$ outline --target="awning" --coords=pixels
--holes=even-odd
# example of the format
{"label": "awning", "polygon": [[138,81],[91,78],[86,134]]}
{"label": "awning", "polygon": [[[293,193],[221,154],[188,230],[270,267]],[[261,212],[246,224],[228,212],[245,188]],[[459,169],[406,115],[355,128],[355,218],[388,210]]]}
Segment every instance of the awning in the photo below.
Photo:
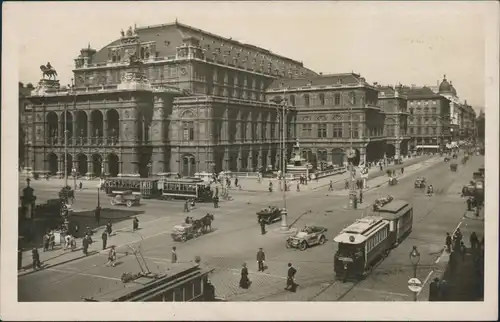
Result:
{"label": "awning", "polygon": [[416,149],[438,149],[441,147],[438,145],[418,145],[417,144]]}

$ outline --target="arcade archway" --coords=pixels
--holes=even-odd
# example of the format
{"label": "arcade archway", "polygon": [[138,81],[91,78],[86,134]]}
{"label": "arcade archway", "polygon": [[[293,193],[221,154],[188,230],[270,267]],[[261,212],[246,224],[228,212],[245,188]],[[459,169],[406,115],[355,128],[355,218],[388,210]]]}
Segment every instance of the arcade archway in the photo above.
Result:
{"label": "arcade archway", "polygon": [[119,158],[116,154],[112,153],[111,152],[108,156],[107,160],[108,164],[109,173],[111,177],[117,177],[119,172]]}
{"label": "arcade archway", "polygon": [[186,154],[182,156],[182,175],[185,177],[193,177],[196,172],[196,161],[194,156],[190,154]]}
{"label": "arcade archway", "polygon": [[[80,137],[78,138],[83,139],[87,137],[88,135],[87,131],[88,121],[87,113],[83,111],[78,111],[75,116],[76,118],[76,123],[75,136]],[[83,142],[79,143],[83,145]]]}
{"label": "arcade archway", "polygon": [[77,157],[77,172],[78,172],[80,176],[84,176],[88,171],[88,160],[86,155],[84,154],[78,154]]}
{"label": "arcade archway", "polygon": [[95,177],[101,177],[102,173],[102,156],[99,154],[95,154],[91,156],[93,157],[92,158],[93,172]]}
{"label": "arcade archway", "polygon": [[355,153],[354,158],[353,158],[349,160],[354,166],[358,166],[360,163],[360,151],[357,149],[355,148],[353,149]]}
{"label": "arcade archway", "polygon": [[48,136],[49,138],[53,138],[58,136],[58,130],[59,126],[58,121],[58,117],[56,113],[52,111],[48,113],[47,114]]}
{"label": "arcade archway", "polygon": [[394,145],[392,144],[387,144],[386,147],[386,157],[390,158],[395,156],[395,152],[396,150]]}
{"label": "arcade archway", "polygon": [[332,163],[335,165],[343,166],[344,165],[344,161],[345,155],[343,150],[339,148],[337,148],[332,150]]}
{"label": "arcade archway", "polygon": [[103,133],[103,115],[101,111],[99,110],[93,110],[91,113],[91,117],[92,131],[91,136],[96,137],[102,137]]}
{"label": "arcade archway", "polygon": [[72,175],[73,163],[73,156],[70,154],[66,154],[66,161],[63,160],[63,162],[66,162],[66,169],[68,177],[70,177]]}
{"label": "arcade archway", "polygon": [[50,174],[53,175],[57,174],[58,170],[58,156],[54,153],[50,153],[48,156],[48,169]]}
{"label": "arcade archway", "polygon": [[[63,112],[62,117],[62,121],[63,127],[65,122],[65,129],[67,132],[68,141],[69,139],[70,141],[73,136],[74,131],[73,126],[73,115],[71,112],[67,111],[66,110],[65,115]],[[63,129],[64,131],[64,126]]]}
{"label": "arcade archway", "polygon": [[119,134],[119,114],[115,109],[111,109],[107,111],[107,127],[108,131],[105,135],[111,138],[110,143],[112,144],[116,144],[118,140]]}

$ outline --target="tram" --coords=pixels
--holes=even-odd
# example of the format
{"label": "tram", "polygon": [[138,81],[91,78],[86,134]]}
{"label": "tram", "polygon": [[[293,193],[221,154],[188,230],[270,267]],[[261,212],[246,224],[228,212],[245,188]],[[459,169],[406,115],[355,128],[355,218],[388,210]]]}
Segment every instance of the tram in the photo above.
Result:
{"label": "tram", "polygon": [[345,281],[350,278],[359,279],[364,277],[369,274],[376,263],[388,256],[391,249],[395,247],[411,232],[413,220],[413,207],[403,200],[394,201],[381,207],[372,215],[357,220],[352,224],[341,231],[339,235],[333,239],[338,245],[338,249],[334,256],[334,270],[337,277]]}
{"label": "tram", "polygon": [[158,179],[150,178],[128,177],[117,177],[113,178],[109,178],[105,180],[102,186],[107,195],[114,195],[113,191],[131,191],[134,193],[140,193],[143,199],[147,199],[156,198],[160,196],[158,188]]}
{"label": "tram", "polygon": [[160,191],[161,199],[193,199],[200,202],[208,202],[212,201],[212,192],[209,185],[203,179],[197,178],[191,178],[177,179],[169,178],[160,180],[158,184],[158,190]]}

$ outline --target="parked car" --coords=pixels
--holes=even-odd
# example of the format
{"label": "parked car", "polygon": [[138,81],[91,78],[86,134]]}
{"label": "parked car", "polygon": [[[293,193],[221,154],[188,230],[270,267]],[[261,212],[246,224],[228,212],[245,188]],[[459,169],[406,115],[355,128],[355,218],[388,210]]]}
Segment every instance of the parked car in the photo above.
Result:
{"label": "parked car", "polygon": [[325,234],[327,230],[327,228],[316,226],[306,226],[298,232],[295,236],[288,237],[286,241],[286,248],[297,248],[303,251],[309,247],[315,245],[323,245],[327,239]]}
{"label": "parked car", "polygon": [[110,200],[111,205],[126,205],[127,207],[131,207],[134,205],[139,205],[141,197],[140,194],[134,193],[130,190],[126,190],[128,191],[114,191],[112,192],[113,196]]}
{"label": "parked car", "polygon": [[258,213],[257,211],[258,222],[262,221],[263,219],[266,224],[270,224],[276,221],[280,221],[281,219],[281,209],[277,207],[273,206],[269,206],[269,207],[261,209]]}
{"label": "parked car", "polygon": [[417,188],[421,188],[419,189],[425,188],[426,184],[426,178],[424,177],[417,177],[417,178],[414,183],[414,187]]}

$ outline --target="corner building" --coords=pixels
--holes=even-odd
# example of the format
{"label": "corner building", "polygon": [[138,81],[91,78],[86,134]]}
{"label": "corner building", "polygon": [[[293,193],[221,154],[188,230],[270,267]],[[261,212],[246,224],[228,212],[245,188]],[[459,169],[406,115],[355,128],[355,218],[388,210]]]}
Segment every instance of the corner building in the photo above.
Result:
{"label": "corner building", "polygon": [[[60,174],[64,172],[64,142],[67,135],[67,171],[74,169],[81,175],[91,177],[103,174],[143,176],[166,172],[175,172],[188,175],[203,171],[251,171],[270,165],[277,166],[279,156],[278,145],[279,132],[276,104],[266,102],[265,91],[275,79],[314,76],[314,72],[304,67],[302,63],[273,53],[264,49],[225,38],[177,22],[170,24],[133,29],[122,32],[120,38],[98,51],[87,46],[75,60],[74,86],[64,87],[54,80],[42,79],[29,98],[31,103],[22,121],[28,129],[26,165],[29,172]],[[292,130],[289,139],[290,152],[296,133]],[[294,113],[289,113],[287,123],[294,124]]]}

